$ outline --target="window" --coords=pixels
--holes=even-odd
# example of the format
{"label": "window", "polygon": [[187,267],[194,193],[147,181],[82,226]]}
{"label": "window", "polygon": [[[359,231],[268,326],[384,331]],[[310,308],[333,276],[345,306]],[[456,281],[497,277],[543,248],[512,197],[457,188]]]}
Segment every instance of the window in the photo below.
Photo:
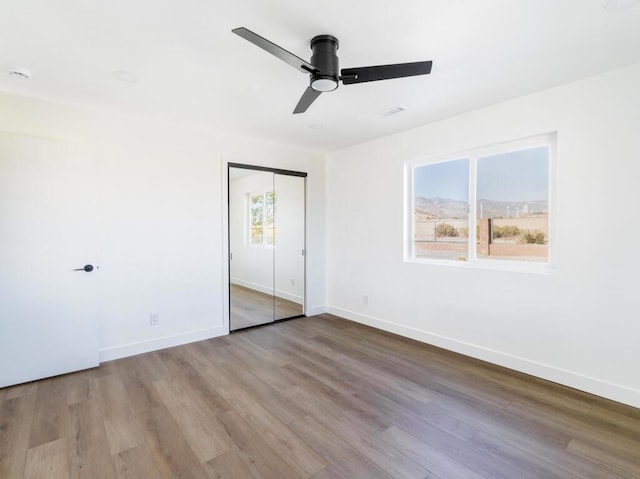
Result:
{"label": "window", "polygon": [[406,258],[410,260],[440,260],[478,265],[517,265],[526,269],[548,266],[550,242],[550,175],[555,142],[553,134],[496,146],[476,149],[451,157],[437,158],[429,162],[423,160],[407,163],[407,206],[408,210]]}
{"label": "window", "polygon": [[275,203],[275,192],[271,191],[250,194],[248,203],[249,207],[248,217],[249,221],[249,243],[253,245],[273,246],[275,237],[274,215]]}
{"label": "window", "polygon": [[477,258],[492,259],[543,262],[548,261],[549,203],[549,149],[546,145],[522,150],[481,157],[477,161],[477,203],[476,214],[478,227]]}
{"label": "window", "polygon": [[468,219],[469,189],[469,160],[464,158],[415,167],[414,172],[414,222],[413,249],[416,257],[443,259],[466,260],[468,255],[468,241],[469,223]]}

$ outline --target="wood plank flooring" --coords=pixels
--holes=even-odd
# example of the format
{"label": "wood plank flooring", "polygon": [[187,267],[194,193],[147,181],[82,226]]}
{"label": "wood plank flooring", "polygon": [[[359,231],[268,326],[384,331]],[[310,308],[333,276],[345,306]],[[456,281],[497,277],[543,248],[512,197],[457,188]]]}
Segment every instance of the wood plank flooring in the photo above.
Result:
{"label": "wood plank flooring", "polygon": [[303,305],[287,300],[283,298],[267,294],[235,284],[230,284],[230,316],[231,330],[236,331],[245,328],[270,323],[276,320],[289,318],[302,315],[304,314]]}
{"label": "wood plank flooring", "polygon": [[275,478],[351,479],[356,478],[564,478],[640,478],[640,414],[639,410],[328,315],[322,315],[244,331],[223,337],[106,363],[98,368],[0,390],[0,479],[37,478],[138,478]]}

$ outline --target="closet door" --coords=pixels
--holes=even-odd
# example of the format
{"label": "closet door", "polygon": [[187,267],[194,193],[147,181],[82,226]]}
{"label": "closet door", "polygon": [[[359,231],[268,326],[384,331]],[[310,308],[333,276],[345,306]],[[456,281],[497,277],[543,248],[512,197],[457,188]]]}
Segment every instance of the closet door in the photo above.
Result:
{"label": "closet door", "polygon": [[275,214],[274,173],[243,168],[229,167],[229,267],[230,289],[230,331],[273,322],[274,318],[274,262]]}
{"label": "closet door", "polygon": [[229,227],[230,331],[251,327],[304,315],[305,279],[305,187],[306,173],[295,172],[236,164],[229,164]]}
{"label": "closet door", "polygon": [[276,230],[274,252],[275,319],[279,320],[304,315],[305,266],[305,177],[279,174],[275,174],[274,181],[276,202],[275,217]]}

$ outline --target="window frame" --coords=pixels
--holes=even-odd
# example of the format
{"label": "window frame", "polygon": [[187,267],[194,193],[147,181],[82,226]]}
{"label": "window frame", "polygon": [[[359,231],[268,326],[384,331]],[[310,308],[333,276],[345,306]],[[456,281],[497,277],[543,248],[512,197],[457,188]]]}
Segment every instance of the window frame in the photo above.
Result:
{"label": "window frame", "polygon": [[[557,160],[556,156],[557,142],[557,132],[551,132],[530,137],[462,150],[457,152],[404,161],[404,213],[403,254],[404,262],[411,263],[481,269],[547,274],[553,271],[556,263],[556,238],[555,175]],[[477,224],[477,163],[480,158],[514,152],[544,146],[548,147],[548,249],[547,262],[538,262],[484,258],[477,258],[475,235]],[[469,235],[467,241],[467,257],[466,261],[447,259],[416,257],[414,249],[415,227],[415,217],[414,170],[418,167],[462,159],[468,158],[469,167],[468,180],[468,221]]]}
{"label": "window frame", "polygon": [[[275,245],[275,190],[271,189],[259,190],[246,193],[245,200],[245,211],[246,215],[245,224],[245,242],[248,246],[258,248],[273,249]],[[252,198],[256,197],[261,195],[262,199],[262,242],[252,242]],[[267,243],[268,237],[268,223],[266,211],[267,197],[269,194],[273,194],[273,201],[272,220],[274,231],[272,244]]]}

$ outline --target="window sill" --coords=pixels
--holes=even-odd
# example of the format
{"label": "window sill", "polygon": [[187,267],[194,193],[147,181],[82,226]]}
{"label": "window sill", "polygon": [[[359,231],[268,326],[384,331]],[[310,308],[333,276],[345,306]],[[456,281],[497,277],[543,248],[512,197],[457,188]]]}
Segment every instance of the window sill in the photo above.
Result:
{"label": "window sill", "polygon": [[470,269],[490,270],[523,273],[547,275],[553,274],[555,270],[550,263],[535,263],[515,261],[489,260],[478,259],[470,261],[456,260],[421,258],[405,257],[403,262],[408,263]]}

